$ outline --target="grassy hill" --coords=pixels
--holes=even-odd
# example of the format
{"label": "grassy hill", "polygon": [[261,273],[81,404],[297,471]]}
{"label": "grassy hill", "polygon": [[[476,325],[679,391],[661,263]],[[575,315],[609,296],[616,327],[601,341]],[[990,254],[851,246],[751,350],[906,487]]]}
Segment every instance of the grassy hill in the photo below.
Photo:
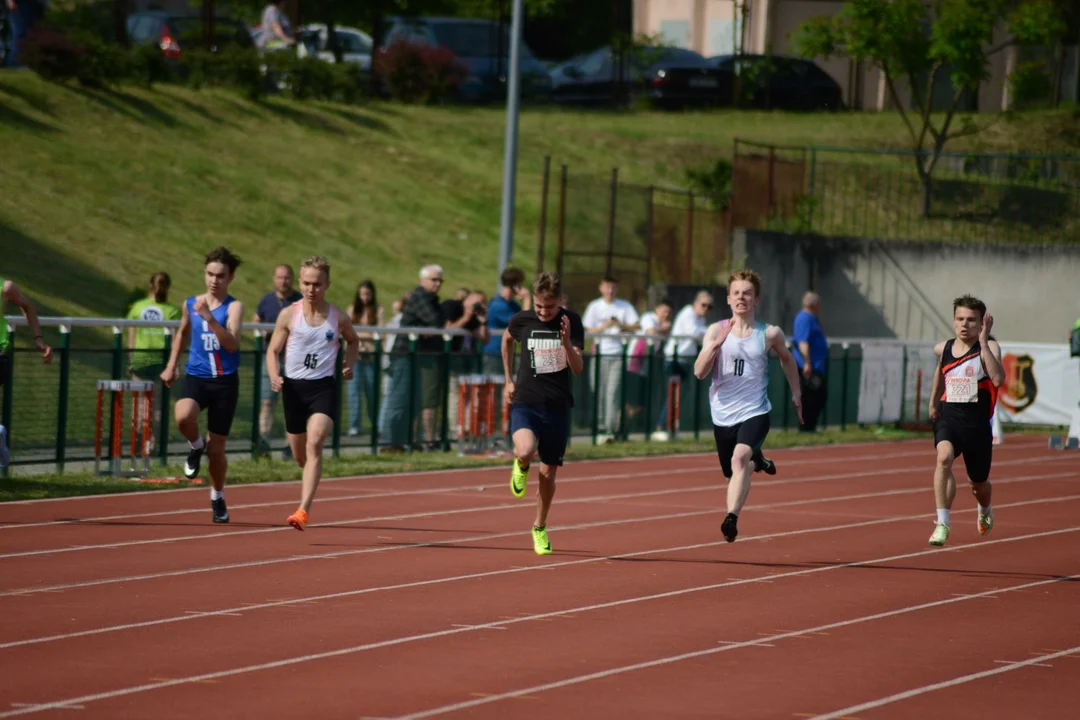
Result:
{"label": "grassy hill", "polygon": [[[47,314],[110,316],[124,312],[129,294],[159,268],[173,275],[173,300],[202,290],[200,255],[213,246],[226,243],[245,259],[233,292],[251,308],[268,288],[272,266],[318,252],[334,265],[332,300],[346,304],[359,280],[373,279],[384,304],[415,285],[417,268],[430,261],[444,265],[448,291],[462,284],[493,289],[497,263],[504,115],[498,108],[421,108],[379,103],[355,107],[297,103],[277,98],[256,105],[224,91],[194,91],[173,87],[105,93],[46,84],[28,72],[0,72],[0,274],[22,283]],[[686,171],[730,155],[735,136],[769,142],[901,147],[907,142],[904,127],[894,114],[791,115],[727,111],[708,113],[583,113],[547,108],[527,110],[521,119],[515,260],[531,269],[534,261],[543,156],[551,155],[554,168],[565,162],[575,175],[603,175],[618,165],[621,179],[640,183],[683,183]],[[1002,123],[966,146],[1043,150],[1076,145],[1075,124],[1060,115]]]}

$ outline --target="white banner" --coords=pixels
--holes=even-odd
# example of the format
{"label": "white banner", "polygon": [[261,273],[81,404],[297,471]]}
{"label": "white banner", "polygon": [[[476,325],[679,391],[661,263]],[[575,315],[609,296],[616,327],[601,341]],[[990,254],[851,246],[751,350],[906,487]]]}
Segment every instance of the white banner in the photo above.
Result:
{"label": "white banner", "polygon": [[863,342],[862,347],[861,373],[857,423],[864,424],[893,423],[900,420],[903,400],[902,394],[903,390],[904,346],[894,343],[885,343]]}
{"label": "white banner", "polygon": [[997,410],[1003,422],[1043,425],[1069,425],[1080,400],[1080,358],[1070,358],[1068,344],[1001,343],[1006,379],[1000,390]]}

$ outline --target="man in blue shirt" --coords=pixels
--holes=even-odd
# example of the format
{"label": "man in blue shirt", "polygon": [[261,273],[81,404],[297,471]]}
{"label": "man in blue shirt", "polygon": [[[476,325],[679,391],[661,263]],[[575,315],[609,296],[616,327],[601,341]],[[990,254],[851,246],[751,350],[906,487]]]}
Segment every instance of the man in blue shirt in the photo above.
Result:
{"label": "man in blue shirt", "polygon": [[800,427],[800,432],[815,432],[819,415],[824,406],[826,397],[826,372],[829,347],[818,317],[820,310],[820,298],[815,292],[807,292],[803,298],[801,312],[795,317],[792,336],[794,357],[802,379],[803,421]]}
{"label": "man in blue shirt", "polygon": [[517,313],[531,308],[531,295],[528,289],[524,287],[525,275],[524,271],[518,268],[507,268],[501,275],[501,289],[488,305],[487,322],[489,339],[483,350],[483,373],[490,375],[503,375],[502,347],[503,333],[508,326],[511,318]]}
{"label": "man in blue shirt", "polygon": [[[283,308],[301,300],[304,296],[293,287],[294,277],[292,268],[285,263],[275,267],[273,279],[274,290],[266,294],[259,303],[253,318],[254,323],[275,324],[279,315]],[[266,455],[270,453],[270,438],[273,426],[274,412],[278,396],[270,386],[270,380],[264,363],[260,363],[262,370],[262,377],[260,385],[261,403],[259,420],[260,430],[259,452]],[[291,458],[290,450],[287,444],[283,456],[287,460]]]}

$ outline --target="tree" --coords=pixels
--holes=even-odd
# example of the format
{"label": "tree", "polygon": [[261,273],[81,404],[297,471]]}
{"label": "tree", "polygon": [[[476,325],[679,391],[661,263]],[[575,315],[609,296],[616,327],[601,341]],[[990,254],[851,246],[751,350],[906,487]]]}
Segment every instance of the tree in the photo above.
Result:
{"label": "tree", "polygon": [[[836,16],[812,18],[797,28],[792,38],[797,53],[806,59],[843,54],[858,62],[876,66],[884,75],[887,91],[910,133],[917,171],[923,190],[921,214],[929,216],[932,173],[946,144],[956,138],[977,133],[984,128],[965,116],[957,129],[952,126],[964,94],[977,90],[979,83],[989,77],[989,58],[1016,44],[1056,46],[1067,29],[1057,0],[854,0],[850,0]],[[950,101],[939,116],[934,115],[933,90],[940,74],[947,72],[954,90]],[[899,98],[898,83],[906,80],[915,109],[905,109]],[[994,45],[995,29],[1005,30],[1005,39]]]}

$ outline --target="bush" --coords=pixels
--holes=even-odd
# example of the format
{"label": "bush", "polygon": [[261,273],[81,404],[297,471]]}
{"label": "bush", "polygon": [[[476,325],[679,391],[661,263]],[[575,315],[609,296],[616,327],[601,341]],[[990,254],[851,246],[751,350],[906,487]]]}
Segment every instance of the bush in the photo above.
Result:
{"label": "bush", "polygon": [[205,87],[225,87],[237,90],[253,101],[260,100],[266,89],[260,66],[260,57],[255,49],[229,45],[216,54],[199,48],[183,51],[179,64],[179,72],[186,84],[194,89]]}
{"label": "bush", "polygon": [[20,59],[29,68],[45,80],[59,83],[66,82],[76,77],[86,54],[86,48],[66,35],[50,28],[39,26],[28,32],[24,38],[20,47]]}
{"label": "bush", "polygon": [[375,65],[379,74],[383,79],[393,99],[406,103],[438,103],[448,99],[467,77],[468,70],[449,49],[405,40],[400,40],[377,52]]}

